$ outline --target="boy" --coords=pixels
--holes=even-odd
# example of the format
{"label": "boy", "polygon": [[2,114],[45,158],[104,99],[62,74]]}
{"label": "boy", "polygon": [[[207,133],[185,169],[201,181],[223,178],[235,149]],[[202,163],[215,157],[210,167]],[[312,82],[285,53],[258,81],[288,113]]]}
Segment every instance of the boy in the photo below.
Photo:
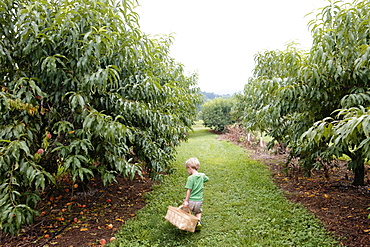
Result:
{"label": "boy", "polygon": [[183,207],[189,207],[190,211],[193,212],[198,219],[197,229],[199,230],[201,226],[201,217],[203,198],[203,192],[204,182],[206,182],[210,179],[203,173],[199,173],[198,170],[200,166],[200,161],[196,158],[190,158],[185,162],[185,166],[189,175],[191,175],[187,178],[186,189],[186,197],[184,200]]}

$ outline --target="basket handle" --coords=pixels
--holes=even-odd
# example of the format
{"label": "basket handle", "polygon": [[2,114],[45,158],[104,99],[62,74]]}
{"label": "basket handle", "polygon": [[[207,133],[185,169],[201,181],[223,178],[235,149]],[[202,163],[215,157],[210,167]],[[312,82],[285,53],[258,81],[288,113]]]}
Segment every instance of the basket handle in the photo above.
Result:
{"label": "basket handle", "polygon": [[[188,212],[186,213],[191,213],[190,210],[190,208],[188,207],[183,207],[183,205],[182,205],[177,209],[183,209],[181,210]],[[187,209],[187,210],[186,211],[186,209]]]}

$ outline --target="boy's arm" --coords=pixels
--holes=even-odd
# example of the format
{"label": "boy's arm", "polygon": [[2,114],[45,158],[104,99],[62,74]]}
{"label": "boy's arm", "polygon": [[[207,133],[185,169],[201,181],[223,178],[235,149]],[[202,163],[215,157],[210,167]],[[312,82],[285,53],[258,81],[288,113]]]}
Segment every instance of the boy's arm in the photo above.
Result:
{"label": "boy's arm", "polygon": [[183,206],[186,207],[188,207],[190,197],[191,191],[191,189],[187,189],[186,192],[186,196],[184,200]]}

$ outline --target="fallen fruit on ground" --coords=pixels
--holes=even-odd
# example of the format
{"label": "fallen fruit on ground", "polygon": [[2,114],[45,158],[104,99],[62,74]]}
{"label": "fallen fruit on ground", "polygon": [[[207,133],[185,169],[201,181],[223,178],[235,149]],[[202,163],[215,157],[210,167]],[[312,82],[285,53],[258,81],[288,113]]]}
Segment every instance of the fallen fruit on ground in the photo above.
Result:
{"label": "fallen fruit on ground", "polygon": [[104,246],[106,244],[106,240],[105,239],[101,239],[100,242],[100,244]]}

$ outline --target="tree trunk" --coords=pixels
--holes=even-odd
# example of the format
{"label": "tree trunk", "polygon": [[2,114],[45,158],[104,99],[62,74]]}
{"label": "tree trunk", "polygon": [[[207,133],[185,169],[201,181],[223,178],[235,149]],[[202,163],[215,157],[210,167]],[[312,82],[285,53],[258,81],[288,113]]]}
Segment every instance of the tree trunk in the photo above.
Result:
{"label": "tree trunk", "polygon": [[[56,160],[57,153],[48,152],[43,160],[41,164],[41,166],[43,166],[45,170],[46,171],[52,174],[56,174],[58,170],[58,164]],[[55,140],[48,148],[50,150],[52,150],[57,147],[56,143],[63,143],[65,139],[65,133],[61,133],[63,134],[58,135]]]}
{"label": "tree trunk", "polygon": [[354,171],[354,180],[353,185],[358,186],[363,186],[364,184],[364,174],[365,172],[364,165],[363,163],[359,163],[353,171]]}

